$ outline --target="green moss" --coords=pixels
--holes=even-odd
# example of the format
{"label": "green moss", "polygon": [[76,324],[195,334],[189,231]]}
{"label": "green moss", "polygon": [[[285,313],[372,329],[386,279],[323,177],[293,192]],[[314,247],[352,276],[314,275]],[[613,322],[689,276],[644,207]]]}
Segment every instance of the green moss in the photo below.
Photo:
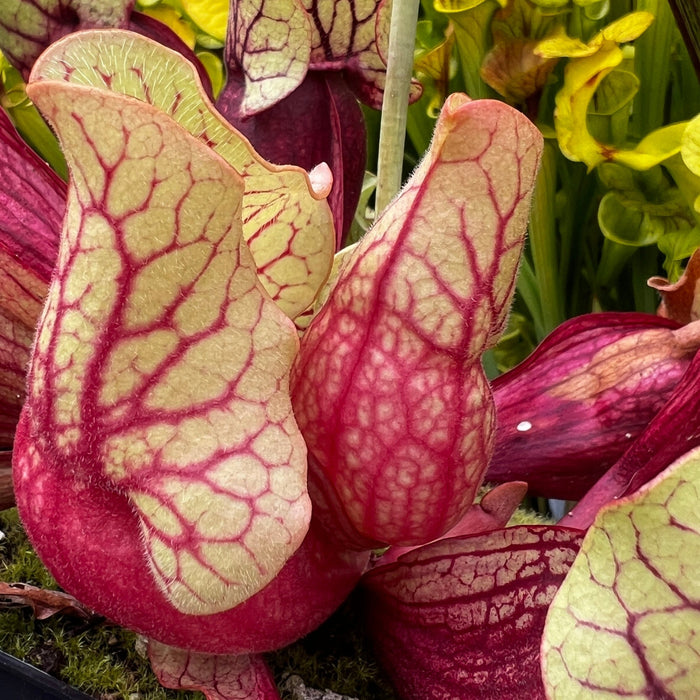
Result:
{"label": "green moss", "polygon": [[[105,623],[89,623],[66,616],[56,615],[45,620],[36,620],[31,610],[23,608],[0,611],[0,648],[5,651],[46,671],[86,693],[99,698],[105,696],[128,699],[131,694],[137,693],[140,700],[191,700],[204,697],[200,694],[171,691],[160,687],[147,662],[136,650],[136,634]],[[0,579],[7,582],[20,581],[47,588],[57,588],[56,584],[40,563],[23,535],[14,513],[7,511],[0,513],[0,528],[7,536],[0,546]]]}
{"label": "green moss", "polygon": [[[197,700],[205,697],[200,693],[168,690],[160,686],[146,659],[136,651],[137,635],[125,629],[98,621],[90,623],[64,615],[56,615],[44,620],[37,620],[29,608],[0,610],[0,649],[48,672],[84,692],[97,698],[108,697],[120,700],[138,694],[139,700]],[[22,582],[44,588],[57,589],[57,584],[41,563],[26,538],[15,509],[0,512],[0,530],[6,535],[0,543],[0,580],[7,582]]]}
{"label": "green moss", "polygon": [[[125,700],[137,692],[140,700],[197,700],[204,697],[201,693],[166,690],[159,685],[147,661],[136,650],[137,635],[125,629],[104,623],[88,623],[60,614],[44,620],[36,620],[29,609],[0,609],[0,649],[41,668],[90,695]],[[389,685],[379,671],[361,627],[357,596],[352,596],[338,612],[318,630],[292,646],[266,657],[280,685],[290,674],[299,675],[308,687],[328,689],[364,700],[396,700]],[[21,582],[45,588],[59,588],[31,548],[15,509],[0,511],[0,529],[6,536],[0,543],[0,581]]]}
{"label": "green moss", "polygon": [[[361,602],[362,591],[356,591],[327,622],[303,639],[288,647],[267,656],[267,661],[279,682],[290,675],[299,675],[309,687],[327,689],[364,700],[397,700],[393,690],[378,666],[373,654],[362,623]],[[287,700],[283,694],[282,700]]]}
{"label": "green moss", "polygon": [[549,514],[545,514],[540,511],[527,507],[519,507],[513,514],[507,526],[528,525],[553,525],[557,523]]}
{"label": "green moss", "polygon": [[53,589],[57,588],[57,584],[38,558],[31,546],[21,525],[16,508],[0,511],[0,532],[4,532],[4,537],[0,542],[0,580],[7,582],[22,582],[39,587]]}

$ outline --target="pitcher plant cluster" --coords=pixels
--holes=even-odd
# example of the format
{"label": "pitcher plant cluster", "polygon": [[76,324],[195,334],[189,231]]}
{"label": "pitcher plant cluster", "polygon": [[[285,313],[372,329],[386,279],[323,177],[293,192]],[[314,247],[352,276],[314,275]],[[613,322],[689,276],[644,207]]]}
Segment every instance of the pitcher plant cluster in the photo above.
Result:
{"label": "pitcher plant cluster", "polygon": [[[400,192],[369,226],[366,143],[385,87],[390,4],[376,0],[276,0],[135,2],[127,0],[12,0],[0,6],[0,44],[5,60],[0,116],[0,420],[2,469],[12,463],[14,500],[33,546],[60,586],[88,607],[147,638],[151,665],[163,686],[202,690],[209,700],[275,700],[279,692],[262,656],[314,631],[359,586],[377,656],[401,698],[690,698],[700,684],[698,651],[700,556],[700,319],[700,258],[689,256],[700,243],[700,117],[682,113],[700,101],[668,7],[661,1],[624,15],[620,3],[435,0],[422,8],[410,109],[407,157],[418,160]],[[526,495],[576,502],[558,524],[511,524],[513,514]],[[663,298],[661,308],[624,309],[626,285],[636,285],[654,257],[650,292]],[[653,66],[639,43],[656,27],[676,53],[661,50]],[[514,368],[517,342],[530,337],[543,342]],[[645,79],[663,77],[661,113]],[[509,370],[494,378],[483,369],[496,363]]]}

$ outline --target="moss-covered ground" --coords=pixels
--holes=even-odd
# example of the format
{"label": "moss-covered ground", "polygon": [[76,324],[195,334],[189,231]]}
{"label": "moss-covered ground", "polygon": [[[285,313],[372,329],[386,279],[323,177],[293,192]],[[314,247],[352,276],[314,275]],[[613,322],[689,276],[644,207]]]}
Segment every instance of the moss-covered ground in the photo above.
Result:
{"label": "moss-covered ground", "polygon": [[[159,685],[147,661],[137,650],[137,634],[102,621],[90,622],[59,614],[44,620],[37,620],[29,608],[0,609],[0,649],[37,666],[99,700],[201,700],[201,693],[167,690]],[[362,628],[355,598],[351,597],[337,613],[318,630],[290,647],[270,655],[267,659],[280,685],[290,674],[300,675],[308,687],[327,689],[364,700],[395,700],[393,693],[377,667]],[[0,581],[23,582],[39,587],[55,589],[59,588],[31,548],[14,509],[0,511],[0,530],[5,536],[0,542]]]}
{"label": "moss-covered ground", "polygon": [[[139,653],[136,634],[103,621],[90,622],[59,614],[44,620],[37,620],[30,609],[0,609],[0,649],[37,666],[99,700],[202,700],[201,693],[167,690],[159,685],[146,659]],[[295,644],[266,657],[279,685],[291,674],[300,676],[309,688],[327,689],[362,700],[397,700],[390,686],[378,667],[364,633],[357,595],[353,595],[323,626]],[[23,530],[15,509],[0,511],[0,530],[5,536],[0,541],[0,581],[25,583],[44,588],[59,588],[35,554]],[[551,520],[530,509],[520,509],[513,517],[510,524],[551,524]],[[290,699],[282,692],[282,700]],[[543,504],[531,503],[534,508]]]}

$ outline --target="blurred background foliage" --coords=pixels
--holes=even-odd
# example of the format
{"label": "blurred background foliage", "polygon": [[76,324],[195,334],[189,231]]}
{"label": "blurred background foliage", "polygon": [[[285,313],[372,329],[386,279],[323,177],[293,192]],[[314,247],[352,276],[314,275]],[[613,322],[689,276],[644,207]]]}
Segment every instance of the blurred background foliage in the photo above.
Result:
{"label": "blurred background foliage", "polygon": [[533,0],[485,0],[439,0],[423,3],[415,67],[426,88],[420,102],[410,107],[408,166],[425,150],[436,108],[446,93],[462,89],[472,96],[501,99],[521,109],[539,126],[547,142],[531,216],[528,245],[522,265],[509,331],[494,354],[499,370],[507,369],[525,356],[537,342],[566,318],[596,310],[636,310],[654,313],[659,299],[645,281],[657,273],[676,281],[688,256],[700,245],[698,194],[700,186],[697,152],[700,104],[700,82],[667,0]]}

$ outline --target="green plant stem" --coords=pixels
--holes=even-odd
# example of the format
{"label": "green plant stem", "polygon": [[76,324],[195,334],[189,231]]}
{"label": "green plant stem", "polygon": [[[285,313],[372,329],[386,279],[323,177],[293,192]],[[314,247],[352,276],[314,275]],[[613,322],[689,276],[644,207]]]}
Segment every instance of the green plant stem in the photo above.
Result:
{"label": "green plant stem", "polygon": [[632,124],[635,138],[640,139],[652,131],[667,123],[666,106],[666,95],[671,67],[671,48],[677,35],[675,22],[667,0],[637,0],[636,10],[651,12],[656,20],[635,42],[635,71],[640,81],[640,88],[634,100],[634,116]]}
{"label": "green plant stem", "polygon": [[637,255],[633,256],[631,261],[632,269],[634,305],[635,310],[654,314],[659,303],[656,291],[647,285],[647,280],[654,275],[658,273],[658,251],[656,246],[648,246],[638,251]]}
{"label": "green plant stem", "polygon": [[589,312],[591,308],[590,291],[589,286],[595,284],[599,248],[602,244],[602,234],[594,223],[597,207],[596,178],[588,174],[583,164],[570,162],[560,154],[557,154],[557,172],[560,189],[557,195],[558,202],[557,207],[559,240],[559,289],[564,290],[563,303],[565,318]]}
{"label": "green plant stem", "polygon": [[566,290],[560,288],[558,271],[560,263],[555,212],[555,200],[557,188],[557,148],[552,142],[546,142],[542,163],[534,193],[530,222],[530,246],[541,307],[541,326],[535,328],[538,339],[542,338],[565,319],[563,304]]}
{"label": "green plant stem", "polygon": [[522,300],[533,319],[533,323],[537,333],[539,329],[543,327],[541,302],[538,286],[538,283],[532,266],[526,257],[522,258],[517,283],[517,290]]}
{"label": "green plant stem", "polygon": [[597,20],[591,19],[586,15],[586,8],[574,4],[569,17],[568,32],[571,36],[578,38],[585,42],[589,40],[598,29],[600,24]]}
{"label": "green plant stem", "polygon": [[625,267],[638,248],[630,245],[622,245],[606,238],[603,242],[602,254],[597,269],[596,283],[598,287],[607,288],[612,288]]}
{"label": "green plant stem", "polygon": [[481,79],[480,70],[485,56],[491,43],[491,22],[493,15],[499,7],[498,3],[493,0],[487,0],[467,10],[449,15],[455,27],[455,38],[458,49],[458,55],[461,65],[461,72],[465,90],[471,99],[495,98],[496,93]]}
{"label": "green plant stem", "polygon": [[380,131],[377,182],[376,207],[377,215],[381,213],[401,187],[408,103],[412,71],[419,0],[401,0],[393,3],[390,28],[386,81],[382,109],[382,118]]}

